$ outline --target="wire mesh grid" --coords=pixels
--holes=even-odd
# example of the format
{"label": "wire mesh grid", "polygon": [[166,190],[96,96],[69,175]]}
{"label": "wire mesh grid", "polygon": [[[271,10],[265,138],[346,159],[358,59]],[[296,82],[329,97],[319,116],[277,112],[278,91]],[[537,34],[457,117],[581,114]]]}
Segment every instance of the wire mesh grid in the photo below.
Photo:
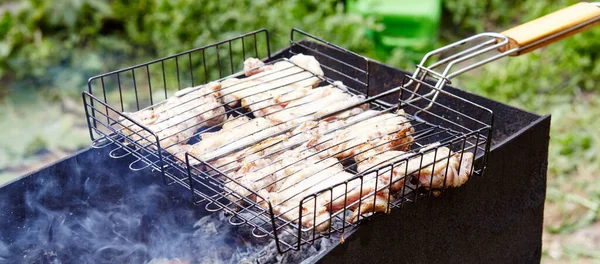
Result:
{"label": "wire mesh grid", "polygon": [[[284,212],[273,209],[282,204],[273,202],[261,192],[263,188],[258,189],[241,182],[241,177],[232,176],[229,170],[224,170],[200,159],[192,155],[186,155],[195,203],[205,203],[206,210],[213,211],[224,210],[231,214],[230,223],[236,225],[246,224],[253,227],[255,236],[269,236],[276,239],[282,236],[296,238],[291,242],[277,239],[278,248],[281,253],[291,249],[298,250],[302,244],[311,243],[318,238],[330,236],[335,233],[342,233],[349,227],[355,226],[359,222],[372,216],[377,208],[371,206],[371,211],[356,215],[354,220],[347,218],[355,211],[362,211],[361,206],[373,198],[373,204],[377,203],[376,199],[384,198],[385,203],[383,212],[387,212],[394,208],[400,208],[404,202],[414,202],[420,197],[440,193],[445,189],[421,188],[421,183],[409,175],[419,174],[421,169],[432,166],[450,162],[451,155],[438,154],[438,150],[445,147],[460,154],[458,168],[462,167],[462,153],[471,152],[477,157],[485,156],[490,126],[461,133],[460,129],[467,129],[459,125],[454,129],[441,126],[417,117],[406,115],[409,119],[410,125],[415,131],[411,136],[412,140],[403,144],[412,145],[410,154],[397,158],[383,161],[367,170],[358,171],[358,163],[352,159],[378,146],[375,146],[339,160],[343,166],[343,171],[356,175],[341,182],[301,197],[297,203]],[[335,209],[329,204],[329,216],[324,219],[314,214],[303,212],[307,203],[316,206],[316,200],[323,195],[329,196],[329,201],[341,200],[344,204]],[[368,108],[383,113],[393,113],[399,106],[385,106],[372,101]],[[385,185],[378,185],[383,176],[399,169],[403,170],[392,180]],[[404,182],[394,194],[387,192],[387,196],[381,197],[381,191]],[[374,185],[369,193],[363,195],[366,183]],[[326,222],[327,229],[318,231],[316,227]],[[481,168],[472,168],[476,165],[470,165],[469,171],[481,172]],[[444,183],[449,166],[443,166]],[[308,226],[303,225],[303,217],[310,218]],[[431,117],[441,119],[446,118],[431,112]],[[309,173],[308,178],[317,176],[321,171]],[[413,170],[406,163],[419,163]],[[292,218],[288,214],[292,210],[299,210]],[[411,104],[404,108],[423,109]],[[423,157],[433,153],[433,161]],[[405,93],[412,93],[411,89],[405,89]],[[330,146],[320,152],[336,147]],[[262,151],[269,146],[255,150]],[[349,194],[357,197],[348,198]],[[433,176],[428,179],[433,182]]]}
{"label": "wire mesh grid", "polygon": [[[447,178],[465,171],[482,173],[489,148],[493,113],[487,109],[437,88],[423,76],[402,76],[403,84],[392,92],[377,90],[369,85],[372,78],[378,77],[369,70],[370,60],[294,28],[291,33],[290,46],[282,55],[288,58],[298,54],[312,55],[319,62],[323,72],[322,76],[303,70],[272,78],[269,88],[274,90],[292,84],[283,82],[285,78],[300,74],[320,80],[318,89],[328,86],[358,100],[356,104],[322,112],[315,108],[305,116],[295,117],[297,122],[282,129],[268,133],[264,130],[254,131],[223,145],[220,149],[205,154],[178,149],[182,142],[191,145],[199,142],[202,135],[223,130],[224,123],[239,120],[256,120],[259,112],[273,107],[260,100],[241,106],[226,101],[222,86],[219,98],[224,106],[201,125],[196,124],[179,127],[195,117],[217,109],[212,107],[174,124],[164,126],[157,130],[155,124],[145,125],[142,117],[132,115],[149,110],[160,112],[175,108],[163,106],[169,104],[169,100],[154,103],[152,88],[161,92],[161,98],[168,99],[169,79],[180,90],[187,80],[191,86],[215,80],[223,81],[232,76],[240,78],[235,84],[250,90],[258,84],[246,85],[253,77],[243,78],[240,68],[249,53],[245,44],[252,43],[255,58],[260,58],[259,47],[266,47],[266,60],[271,65],[286,59],[270,59],[268,33],[264,30],[255,31],[236,38],[162,59],[91,78],[88,91],[82,94],[94,147],[102,147],[113,144],[117,145],[110,155],[117,158],[132,154],[136,159],[129,167],[135,170],[150,167],[163,173],[166,184],[178,183],[191,190],[195,203],[202,203],[210,211],[224,210],[230,214],[229,223],[252,226],[255,237],[269,236],[275,238],[279,252],[298,250],[302,244],[311,243],[316,239],[340,233],[377,213],[401,207],[404,202],[414,202],[420,197],[442,192],[446,187]],[[314,121],[318,124],[333,123],[337,115],[356,107],[375,114],[360,119],[361,112],[347,115],[344,120],[355,120],[325,133],[347,130],[363,121],[380,117],[402,116],[393,123],[398,129],[371,139],[378,144],[364,148],[352,141],[356,136],[331,144],[321,141],[322,146],[287,165],[284,169],[299,165],[306,160],[319,157],[318,161],[290,174],[304,174],[305,179],[328,173],[345,176],[343,180],[324,185],[325,180],[316,180],[294,195],[275,201],[265,186],[253,186],[234,173],[239,167],[231,164],[275,146],[281,141],[246,152],[247,147],[280,136],[294,136],[293,131],[307,121]],[[358,158],[366,153],[392,143],[399,154],[384,159]],[[466,113],[463,109],[452,109],[439,102],[438,97],[458,101],[457,105],[469,105],[480,111]],[[183,109],[175,114],[184,115],[197,107],[180,107],[193,99],[204,98],[211,92],[204,92],[200,95],[177,102],[176,107]],[[277,161],[277,156],[299,145],[295,144],[261,155]],[[107,82],[111,78],[116,79],[117,95],[112,103]],[[228,163],[214,163],[219,160],[235,153],[244,153]],[[470,153],[481,162],[463,164],[465,153]],[[184,89],[182,98],[191,95],[202,89]],[[136,99],[128,104],[123,98],[126,91]],[[217,57],[213,64],[207,63],[209,50]],[[132,89],[124,89],[122,79],[130,79]],[[165,64],[175,61],[175,66],[171,76]],[[241,100],[266,92],[262,90],[236,99]],[[440,188],[434,182],[441,178],[432,176],[435,171],[441,175],[442,183]],[[231,48],[240,42],[242,49],[238,54]],[[139,83],[139,71],[145,72],[144,84]],[[94,91],[93,82],[99,83],[100,91]],[[203,57],[199,63],[192,58],[199,54]],[[155,66],[160,66],[157,75],[150,69]],[[204,79],[199,82],[193,76],[204,75]],[[162,74],[162,87],[155,84]],[[261,34],[265,37],[265,44],[260,45]],[[187,59],[187,69],[179,64]],[[429,171],[429,177],[421,177],[425,170]],[[459,170],[452,172],[452,161]],[[349,149],[356,150],[349,155],[344,155]],[[291,78],[298,83],[306,79]],[[166,134],[161,132],[169,129],[174,131]],[[391,139],[385,137],[392,135],[401,135]],[[266,114],[282,112],[287,108]],[[294,62],[289,67],[299,67]],[[434,90],[436,98],[430,96]],[[300,104],[294,107],[308,107]],[[279,239],[285,236],[293,239]]]}
{"label": "wire mesh grid", "polygon": [[[156,132],[138,119],[134,118],[129,114],[159,109],[172,97],[186,87],[194,87],[240,72],[243,61],[250,57],[271,57],[268,31],[262,29],[238,36],[234,38],[148,62],[103,74],[90,78],[88,82],[88,90],[82,93],[85,112],[93,147],[99,148],[113,146],[114,150],[109,153],[112,158],[121,158],[127,156],[134,156],[136,160],[129,165],[132,170],[151,168],[164,176],[165,184],[170,185],[177,182],[188,188],[186,169],[166,149],[184,141],[194,142],[197,132],[183,139],[176,138],[179,131],[165,132],[174,128],[172,124],[163,126],[165,133]],[[195,98],[191,98],[175,106],[189,111],[189,107],[184,105]],[[203,126],[200,124],[184,128],[190,130]],[[167,145],[164,142],[175,142]]]}

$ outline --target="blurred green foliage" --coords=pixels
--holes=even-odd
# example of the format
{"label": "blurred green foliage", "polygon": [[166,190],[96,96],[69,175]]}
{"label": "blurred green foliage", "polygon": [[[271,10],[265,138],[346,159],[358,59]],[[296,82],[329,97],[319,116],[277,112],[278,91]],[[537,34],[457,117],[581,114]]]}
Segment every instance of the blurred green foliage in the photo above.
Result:
{"label": "blurred green foliage", "polygon": [[[272,0],[244,1],[225,0],[221,1],[161,0],[128,1],[124,0],[101,1],[93,0],[28,0],[21,3],[14,13],[5,12],[0,17],[0,84],[0,125],[10,128],[7,136],[0,139],[0,173],[10,167],[22,165],[33,154],[45,153],[49,151],[72,151],[90,144],[87,135],[72,126],[86,126],[81,113],[64,114],[64,102],[75,100],[86,86],[87,77],[216,42],[264,27],[269,30],[272,52],[288,45],[290,29],[294,27],[302,28],[359,52],[369,54],[373,49],[372,43],[362,37],[367,27],[377,27],[373,21],[362,17],[344,14],[343,6],[335,0],[317,1],[276,1]],[[214,56],[209,58],[209,67],[217,63]]]}
{"label": "blurred green foliage", "polygon": [[[176,0],[103,1],[87,0],[31,0],[23,2],[15,13],[4,13],[0,19],[0,125],[12,129],[0,144],[0,170],[44,149],[72,150],[89,144],[86,133],[71,129],[81,118],[77,116],[66,118],[57,102],[73,101],[72,96],[77,95],[85,88],[88,77],[115,69],[223,40],[260,28],[269,29],[272,52],[288,45],[290,28],[297,27],[341,46],[389,64],[411,70],[411,62],[406,60],[402,50],[395,50],[388,57],[375,54],[373,44],[363,37],[367,28],[383,29],[375,20],[344,13],[343,6],[336,0],[285,1],[265,0],[230,0],[208,1]],[[455,86],[513,105],[542,114],[552,114],[548,191],[548,208],[563,217],[559,223],[546,223],[548,233],[568,234],[597,221],[600,210],[600,185],[596,179],[600,173],[600,127],[596,120],[600,113],[600,27],[553,44],[546,48],[517,57],[497,61],[452,80]],[[491,31],[499,32],[577,2],[572,0],[539,1],[493,0],[481,1],[445,0],[440,46],[480,32]],[[596,251],[577,251],[575,246],[568,245],[564,249],[567,255],[599,258]],[[42,109],[43,114],[27,112],[24,102]],[[21,131],[31,131],[27,136]]]}
{"label": "blurred green foliage", "polygon": [[[395,51],[392,56],[377,57],[371,43],[363,37],[366,29],[380,27],[373,21],[343,12],[343,6],[336,0],[290,1],[241,1],[231,0],[198,2],[190,0],[95,1],[91,0],[30,0],[22,4],[16,14],[5,12],[0,21],[0,78],[25,83],[45,91],[61,90],[53,95],[79,92],[85,83],[85,77],[151,58],[160,57],[226,39],[263,27],[269,30],[273,51],[286,46],[291,27],[298,27],[354,51],[396,66],[410,66],[403,59],[401,51]],[[586,90],[595,89],[593,80],[600,75],[600,64],[596,63],[598,54],[591,50],[600,50],[600,33],[596,30],[551,46],[549,51],[512,59],[507,70],[502,62],[485,68],[483,72],[499,78],[474,79],[479,89],[505,101],[518,97],[524,103],[536,103],[532,98],[539,92],[560,93],[555,87],[576,87]],[[503,1],[499,0],[481,1],[447,0],[445,4],[445,18],[454,26],[445,27],[443,42],[449,42],[477,32],[500,29],[535,18],[564,6],[574,3],[574,1],[560,0],[550,4],[540,1]],[[527,78],[520,78],[525,71],[536,74]],[[546,83],[527,83],[527,79],[535,79]],[[0,95],[9,92],[0,90]],[[475,86],[465,83],[466,87]]]}
{"label": "blurred green foliage", "polygon": [[59,94],[80,92],[85,83],[84,77],[90,76],[131,63],[168,55],[236,36],[263,27],[269,30],[273,50],[282,48],[288,43],[290,28],[295,27],[307,29],[319,36],[327,36],[329,40],[361,53],[368,53],[374,50],[371,43],[362,37],[367,27],[375,27],[374,23],[362,17],[344,14],[342,5],[333,0],[321,1],[268,1],[243,1],[231,0],[198,2],[190,0],[149,0],[135,1],[117,0],[108,2],[88,0],[30,0],[21,6],[16,14],[5,13],[0,22],[0,78],[26,83],[49,91],[60,90]]}
{"label": "blurred green foliage", "polygon": [[[554,100],[553,95],[562,94],[571,94],[575,92],[595,90],[599,89],[596,82],[600,77],[600,30],[594,29],[552,44],[543,50],[487,65],[482,69],[483,73],[491,78],[471,78],[476,84],[464,83],[469,87],[478,86],[478,90],[483,90],[486,94],[505,101],[517,98],[530,108],[541,102],[536,98],[543,94],[549,95],[548,99]],[[448,8],[456,8],[450,14],[453,23],[458,25],[458,29],[469,32],[501,31],[517,24],[523,23],[578,2],[569,0],[560,0],[554,1],[550,4],[545,1],[474,1],[448,0],[444,2]]]}

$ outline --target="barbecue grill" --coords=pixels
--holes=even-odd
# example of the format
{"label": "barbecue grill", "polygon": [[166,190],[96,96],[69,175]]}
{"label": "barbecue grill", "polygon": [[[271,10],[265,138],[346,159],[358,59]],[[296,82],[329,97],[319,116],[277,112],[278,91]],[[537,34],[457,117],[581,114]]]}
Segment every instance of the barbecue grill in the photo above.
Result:
{"label": "barbecue grill", "polygon": [[[193,155],[187,154],[183,163],[165,150],[173,146],[160,146],[167,139],[158,137],[156,132],[124,114],[93,94],[106,95],[109,79],[116,79],[120,98],[128,95],[136,98],[134,111],[159,107],[160,103],[155,105],[151,89],[162,89],[161,94],[168,95],[168,76],[158,88],[152,81],[154,73],[149,69],[160,64],[158,76],[167,76],[161,65],[174,60],[177,66],[184,57],[189,69],[176,68],[178,87],[182,87],[182,72],[189,70],[189,84],[194,87],[197,81],[193,58],[200,54],[211,53],[207,50],[212,48],[217,55],[224,45],[230,53],[220,60],[228,61],[219,65],[219,78],[231,73],[236,74],[235,61],[242,61],[247,58],[235,58],[231,47],[241,44],[243,57],[246,52],[243,41],[247,38],[268,40],[267,30],[259,30],[225,42],[183,53],[169,58],[98,76],[91,79],[89,91],[84,92],[84,100],[90,123],[90,131],[96,147],[104,147],[110,144],[119,145],[110,153],[111,157],[136,156],[130,167],[135,170],[150,167],[162,173],[166,183],[177,183],[193,191],[195,203],[203,204],[208,211],[224,210],[231,214],[230,223],[235,225],[248,224],[254,228],[254,234],[259,237],[268,236],[275,238],[281,252],[293,249],[299,250],[302,244],[311,243],[318,238],[344,232],[347,227],[356,225],[358,221],[350,222],[345,209],[360,203],[349,204],[328,219],[332,224],[327,232],[316,232],[315,228],[304,228],[298,219],[284,219],[274,211],[269,201],[222,170]],[[398,88],[384,91],[371,87],[369,78],[378,77],[368,69],[370,60],[331,44],[295,28],[291,34],[290,47],[287,52],[281,52],[272,57],[268,48],[261,53],[267,56],[266,61],[272,63],[297,54],[312,55],[320,62],[325,74],[322,82],[328,84],[341,80],[348,88],[348,93],[366,97],[360,104],[368,104],[369,108],[384,113],[401,109],[410,114],[409,119],[415,131],[415,153],[404,161],[435,151],[441,147],[447,147],[457,152],[472,151],[482,161],[476,165],[475,172],[480,175],[489,149],[492,118],[492,111],[447,92],[424,80],[425,74],[418,72],[413,76],[404,75],[403,85]],[[405,185],[403,198],[390,203],[389,208],[401,208],[402,203],[415,201],[419,196],[431,194],[432,189],[417,194],[418,186]],[[139,128],[126,128],[140,136],[130,140],[116,125],[126,119]],[[227,108],[224,115],[254,117],[253,112],[240,106]],[[144,70],[147,79],[148,95],[146,100],[141,94],[139,80],[136,76],[138,70]],[[254,201],[237,193],[228,183],[233,183],[250,191],[259,198]],[[325,192],[333,193],[332,189],[339,188],[341,183],[303,198],[298,208]],[[455,110],[436,102],[437,97],[445,97],[450,101],[457,101]],[[343,166],[347,171],[357,174],[357,179],[363,181],[354,163]],[[133,89],[124,88],[123,84],[127,78],[120,76],[131,72],[130,79]],[[292,243],[277,239],[285,233],[297,237]],[[402,161],[379,169],[381,174],[394,169]],[[218,128],[221,124],[199,129],[200,133]],[[228,152],[219,154],[215,159],[243,149],[234,148]],[[269,134],[250,143],[255,144],[277,134]],[[100,80],[100,94],[93,84]],[[203,59],[200,69],[210,68]],[[437,147],[428,147],[435,142],[441,142]],[[470,112],[462,112],[458,109],[470,108]],[[150,105],[141,109],[145,100]],[[425,167],[433,164],[420,161]],[[450,159],[440,155],[437,160]],[[123,101],[115,105],[124,107]],[[414,172],[407,170],[406,175]],[[260,46],[257,41],[253,46]]]}
{"label": "barbecue grill", "polygon": [[[268,31],[260,30],[218,43],[91,78],[87,90],[82,93],[93,149],[88,153],[105,154],[120,161],[137,175],[157,172],[168,186],[176,183],[187,190],[200,211],[223,215],[229,223],[249,232],[256,239],[271,239],[279,253],[304,249],[325,241],[335,241],[330,247],[322,248],[317,258],[323,260],[365,260],[364,256],[356,255],[358,245],[369,250],[367,259],[381,260],[382,256],[372,256],[393,244],[418,247],[411,256],[402,250],[388,255],[410,260],[460,259],[477,262],[467,254],[459,256],[442,253],[431,255],[433,245],[422,245],[420,234],[447,229],[447,235],[465,233],[462,237],[477,241],[488,241],[496,235],[508,240],[509,234],[494,227],[483,228],[480,238],[463,225],[472,221],[451,223],[452,219],[463,220],[473,217],[491,224],[491,219],[516,220],[524,216],[525,224],[521,227],[505,223],[501,225],[513,231],[525,231],[524,227],[534,227],[526,232],[513,234],[530,234],[519,243],[532,251],[510,248],[516,255],[502,256],[499,245],[490,245],[485,251],[489,256],[534,261],[539,258],[540,240],[546,172],[549,117],[541,118],[449,87],[450,78],[504,56],[518,55],[589,27],[600,21],[600,9],[583,2],[501,34],[484,33],[430,52],[412,74],[388,67],[297,29],[291,31],[290,46],[274,54],[270,52]],[[172,93],[187,87],[185,94],[202,89],[210,81],[242,76],[241,65],[250,56],[261,58],[269,66],[298,54],[312,55],[321,65],[324,75],[311,74],[311,78],[319,78],[321,85],[339,86],[338,81],[344,83],[343,93],[363,99],[355,104],[310,117],[313,121],[324,121],[354,107],[363,106],[384,113],[401,111],[414,130],[408,155],[366,171],[357,171],[356,161],[342,160],[343,170],[356,175],[352,178],[298,198],[299,202],[292,210],[298,210],[298,218],[290,219],[273,209],[278,206],[258,191],[211,162],[273,137],[292,131],[295,125],[278,132],[256,137],[242,145],[229,144],[227,151],[220,149],[207,160],[187,151],[182,158],[169,149],[182,143],[193,144],[199,142],[199,135],[220,130],[221,122],[213,125],[197,124],[177,130],[184,120],[157,131],[132,117],[132,112],[160,109]],[[440,154],[443,147],[461,156],[472,152],[475,160],[469,170],[472,176],[467,185],[458,189],[430,188],[414,177],[430,166],[435,167],[441,160],[449,162],[450,156]],[[348,194],[352,188],[363,190],[363,185],[372,178],[377,179],[398,168],[404,168],[403,176],[382,186],[375,185],[374,192],[359,195],[359,199],[331,212],[326,220],[312,216],[312,226],[304,225],[303,208],[323,195],[330,195],[330,201],[337,199],[348,201]],[[397,194],[387,194],[385,212],[391,212],[392,217],[380,217],[375,210],[362,212],[360,206],[398,182],[404,183]],[[232,119],[257,117],[257,113],[244,107],[226,104],[224,114]],[[556,17],[566,17],[574,22],[560,28],[547,22],[556,21]],[[462,244],[461,249],[448,252],[469,252],[466,242],[446,241],[445,246],[454,249],[451,243]],[[515,189],[526,195],[503,202],[493,196],[509,198]],[[357,222],[348,218],[349,211],[358,208]],[[361,242],[337,244],[346,240],[372,240],[367,245]],[[421,165],[410,172],[407,165],[415,160]],[[193,135],[179,139],[184,130],[193,130]],[[340,188],[345,190],[341,197],[333,197],[333,193]],[[317,230],[317,225],[328,222],[326,230]],[[402,228],[402,234],[389,236],[396,228]],[[509,212],[506,216],[495,215],[494,210]],[[443,193],[440,202],[429,197]],[[533,35],[527,34],[533,26],[539,30]],[[526,141],[530,149],[517,148]],[[433,161],[427,161],[424,157],[433,153]],[[424,200],[421,206],[411,205],[418,200]],[[358,224],[373,221],[364,228]],[[461,61],[470,63],[456,67]],[[252,195],[240,194],[240,189]],[[513,176],[512,181],[502,178]]]}
{"label": "barbecue grill", "polygon": [[[179,259],[195,263],[235,262],[245,257],[253,263],[299,263],[381,263],[393,260],[399,263],[455,262],[470,263],[496,262],[538,263],[541,257],[543,221],[550,122],[550,117],[537,115],[448,86],[445,90],[494,111],[495,124],[485,177],[475,177],[462,187],[448,190],[439,197],[424,197],[416,204],[408,203],[386,215],[378,215],[354,228],[347,228],[343,244],[340,238],[323,238],[315,241],[315,248],[303,246],[301,251],[291,250],[280,255],[271,238],[255,239],[248,225],[232,226],[219,213],[210,212],[190,202],[191,193],[179,187],[164,187],[162,173],[148,170],[131,171],[128,164],[138,159],[132,155],[117,159],[110,158],[108,154],[119,146],[113,145],[102,148],[89,148],[0,187],[0,262],[15,263],[144,263],[154,259]],[[369,67],[379,76],[371,83],[385,90],[401,84],[401,76],[407,72],[372,61]],[[202,222],[206,229],[195,235],[194,223],[206,217],[211,218]],[[439,100],[445,104],[453,108],[452,103]]]}
{"label": "barbecue grill", "polygon": [[[489,62],[507,56],[519,55],[595,25],[600,21],[600,10],[588,3],[581,3],[502,33],[482,33],[427,53],[413,74],[402,74],[393,78],[402,80],[397,87],[386,89],[374,85],[380,77],[372,68],[373,61],[300,30],[291,30],[290,47],[271,56],[268,31],[259,30],[224,41],[157,60],[90,78],[88,90],[82,94],[93,148],[116,146],[109,154],[112,158],[135,157],[129,166],[132,170],[151,169],[161,173],[167,186],[176,183],[191,191],[194,203],[203,205],[206,210],[214,212],[222,210],[226,212],[232,225],[250,225],[255,237],[270,237],[274,239],[280,254],[289,250],[299,250],[303,244],[313,244],[318,238],[342,237],[346,230],[376,215],[375,206],[366,213],[360,210],[371,199],[374,205],[381,191],[389,189],[398,182],[405,183],[398,194],[387,193],[385,212],[402,208],[404,204],[445,191],[447,183],[437,190],[410,175],[419,175],[430,166],[441,166],[438,162],[450,162],[451,155],[443,155],[442,147],[460,155],[458,168],[462,168],[463,156],[472,153],[476,161],[467,170],[473,175],[482,176],[488,163],[494,114],[490,109],[445,90],[451,78]],[[218,131],[226,121],[213,123],[206,121],[191,126],[183,124],[194,116],[156,130],[143,123],[128,113],[161,109],[159,114],[174,110],[199,97],[187,99],[165,110],[161,108],[169,97],[170,87],[194,87],[180,92],[187,95],[204,88],[204,84],[213,80],[224,81],[230,78],[240,78],[237,84],[249,90],[251,78],[243,78],[242,64],[249,56],[260,57],[269,66],[298,54],[313,56],[320,64],[324,74],[318,75],[306,69],[296,74],[309,74],[311,78],[319,78],[322,85],[340,86],[335,82],[340,81],[344,84],[343,92],[363,99],[359,102],[320,114],[299,116],[291,120],[309,117],[309,121],[322,121],[355,107],[365,106],[380,113],[390,113],[401,110],[414,132],[409,143],[403,143],[409,150],[409,155],[365,171],[359,171],[353,159],[357,154],[341,159],[344,171],[354,174],[353,178],[316,190],[306,187],[298,195],[275,203],[262,192],[268,187],[255,188],[243,182],[240,176],[232,176],[231,170],[222,165],[217,166],[212,162],[279,135],[291,132],[301,124],[291,125],[281,131],[266,134],[258,131],[222,146],[210,153],[193,154],[185,150],[184,158],[169,150],[183,144],[195,144],[204,133]],[[249,105],[237,106],[230,101],[224,101],[225,109],[218,116],[228,116],[227,121],[258,117],[258,111],[274,105],[253,109]],[[305,211],[317,212],[317,199],[328,195],[330,201],[344,200],[342,208],[335,209],[329,204],[329,216],[325,219]],[[399,168],[404,169],[403,176],[378,186],[380,177]],[[365,183],[371,180],[374,174],[375,182],[374,192],[363,193]],[[293,198],[300,202],[289,209],[274,210]],[[360,199],[351,200],[348,193],[360,190]],[[269,92],[291,84],[270,84]],[[409,164],[416,160],[420,167],[409,170]],[[223,87],[219,98],[223,100],[229,91]],[[266,92],[262,90],[238,99],[244,99]],[[350,211],[359,211],[359,215],[349,220]],[[128,105],[124,98],[135,98],[134,104]],[[274,145],[269,145],[246,155],[255,154]],[[108,95],[118,90],[118,98],[111,99]],[[274,83],[290,76],[286,75],[269,81]],[[449,168],[448,164],[443,175],[445,183]],[[333,196],[340,189],[345,190],[341,196]],[[554,21],[558,18],[564,19],[559,26]],[[432,154],[434,158],[430,161],[424,157]],[[322,171],[310,173],[309,179]],[[292,241],[279,238],[293,236]],[[326,132],[333,133],[347,126]],[[372,149],[361,149],[361,154]],[[263,100],[249,104],[265,103]],[[297,216],[289,217],[296,210]],[[288,168],[290,164],[274,172]],[[216,107],[206,111],[215,111]]]}

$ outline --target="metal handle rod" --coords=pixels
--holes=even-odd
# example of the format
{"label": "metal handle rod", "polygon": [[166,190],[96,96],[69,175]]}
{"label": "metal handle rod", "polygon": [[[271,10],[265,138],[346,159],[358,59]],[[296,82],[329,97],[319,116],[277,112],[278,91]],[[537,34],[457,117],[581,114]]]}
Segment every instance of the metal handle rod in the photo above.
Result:
{"label": "metal handle rod", "polygon": [[[447,66],[442,74],[437,74],[443,78],[438,78],[438,81],[435,86],[438,90],[434,89],[423,97],[427,97],[434,95],[428,107],[422,110],[428,110],[433,104],[433,103],[439,94],[439,92],[450,79],[449,72],[452,67],[456,64],[499,48],[507,44],[508,44],[508,38],[502,34],[496,33],[482,33],[454,43],[436,50],[425,56],[430,56],[476,40],[481,38],[490,37],[495,39],[492,41],[488,41],[456,54],[467,54],[464,56],[450,56],[454,58]],[[431,66],[424,69],[429,72],[436,72],[431,69],[442,64],[440,63],[436,63]],[[422,99],[422,97],[420,97],[413,99],[414,94],[406,100],[408,103]],[[413,78],[418,77],[419,71],[417,70],[413,76]],[[410,82],[405,85],[409,87],[412,83]],[[425,59],[420,66],[425,62],[427,58],[423,58]],[[486,43],[488,47],[484,47]],[[444,62],[449,60],[445,59]],[[499,38],[500,42],[497,41]],[[478,50],[474,48],[479,48]]]}
{"label": "metal handle rod", "polygon": [[[569,36],[593,26],[596,23],[600,22],[600,13],[596,10],[592,10],[583,18],[579,18],[573,13],[577,14],[584,9],[589,8],[588,3],[580,3],[527,23],[503,33],[482,33],[451,44],[435,50],[426,54],[413,75],[413,79],[418,79],[420,75],[424,70],[423,78],[429,75],[438,79],[432,91],[424,95],[415,98],[416,93],[420,87],[418,83],[414,89],[415,94],[411,95],[405,102],[409,103],[433,96],[428,106],[416,113],[417,114],[432,107],[440,92],[451,78],[506,56],[510,56],[519,55]],[[487,41],[453,55],[440,61],[428,66],[424,66],[431,56],[438,54],[442,52],[474,41],[485,36],[495,37],[496,41]],[[453,67],[459,63],[494,50],[495,49],[500,50],[501,52],[485,59],[471,64],[457,70],[451,71]],[[516,40],[509,36],[522,37],[527,30],[540,30],[534,36],[522,41],[523,45],[515,44]],[[557,23],[547,23],[549,17],[553,18],[558,15],[568,16],[564,20]],[[450,61],[444,70],[441,74],[432,69]],[[600,2],[597,2],[589,4],[600,8]],[[408,87],[414,83],[412,79],[404,86]],[[547,32],[554,32],[546,36],[541,36]],[[584,19],[588,19],[579,23],[577,22]]]}

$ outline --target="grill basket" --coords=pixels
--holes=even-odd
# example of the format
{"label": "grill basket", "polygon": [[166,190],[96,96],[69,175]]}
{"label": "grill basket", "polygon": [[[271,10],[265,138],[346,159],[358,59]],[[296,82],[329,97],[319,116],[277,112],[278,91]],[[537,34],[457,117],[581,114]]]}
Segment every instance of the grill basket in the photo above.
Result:
{"label": "grill basket", "polygon": [[[165,150],[172,146],[163,144],[180,131],[162,136],[124,113],[157,108],[179,90],[226,78],[243,76],[242,64],[249,57],[261,58],[268,64],[302,53],[316,58],[324,72],[324,76],[314,76],[321,79],[321,86],[340,81],[344,83],[349,94],[362,96],[369,109],[392,113],[402,109],[414,130],[413,143],[404,158],[385,163],[359,174],[356,164],[349,159],[341,160],[345,171],[356,175],[352,178],[302,197],[294,210],[303,215],[302,208],[322,195],[331,195],[330,199],[348,199],[349,183],[360,181],[358,189],[362,191],[364,182],[394,170],[416,159],[421,164],[417,170],[408,171],[409,166],[404,166],[404,176],[389,182],[388,186],[375,186],[378,192],[400,181],[406,182],[397,194],[387,193],[385,211],[398,210],[406,202],[414,202],[421,197],[442,193],[444,189],[423,188],[413,176],[424,168],[451,157],[437,154],[441,148],[447,148],[456,153],[472,152],[475,158],[471,168],[472,174],[479,175],[483,174],[490,145],[493,114],[490,110],[442,90],[448,79],[424,68],[413,75],[397,76],[402,85],[393,89],[383,90],[369,85],[371,78],[377,78],[377,73],[369,70],[371,60],[296,29],[291,30],[290,46],[275,56],[271,56],[268,32],[264,29],[245,34],[235,38],[149,62],[96,76],[88,81],[88,90],[82,94],[93,148],[112,146],[111,157],[118,158],[130,155],[137,157],[129,166],[133,171],[149,168],[161,174],[166,185],[177,183],[191,191],[194,203],[201,204],[209,211],[224,210],[231,215],[229,222],[234,225],[250,225],[256,237],[268,236],[275,239],[279,251],[298,250],[303,244],[312,243],[317,239],[339,234],[374,215],[375,210],[358,215],[357,221],[349,221],[350,209],[357,209],[370,199],[378,199],[377,191],[366,195],[361,193],[359,200],[332,211],[326,219],[312,219],[312,223],[329,222],[326,230],[303,226],[302,220],[285,218],[274,210],[276,204],[219,168],[189,153],[181,160]],[[253,113],[240,106],[225,106],[225,114],[234,118],[242,116],[254,117]],[[196,131],[187,144],[198,143],[200,133],[218,131],[218,125],[193,127]],[[345,188],[344,197],[333,197],[333,189]],[[437,101],[457,101],[453,110]],[[434,154],[434,162],[424,161],[423,156]],[[243,190],[252,195],[240,194],[237,190]],[[462,111],[463,107],[479,111]]]}

